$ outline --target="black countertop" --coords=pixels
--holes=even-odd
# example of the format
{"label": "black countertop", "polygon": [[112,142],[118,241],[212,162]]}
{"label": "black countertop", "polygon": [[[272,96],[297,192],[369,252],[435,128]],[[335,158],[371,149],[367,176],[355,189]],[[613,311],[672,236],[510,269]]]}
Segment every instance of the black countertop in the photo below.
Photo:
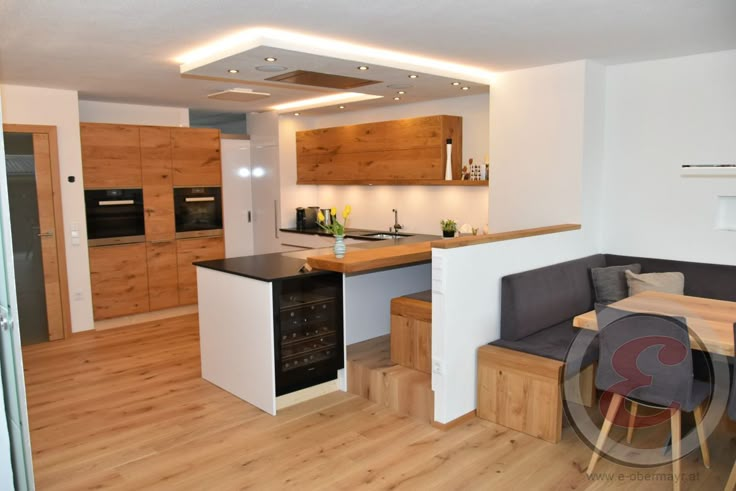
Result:
{"label": "black countertop", "polygon": [[[337,274],[330,271],[314,270],[310,272],[299,271],[305,263],[307,257],[328,254],[332,252],[332,247],[318,249],[310,249],[292,252],[265,254],[197,262],[193,265],[205,268],[268,282],[277,280],[322,274]],[[347,250],[368,249],[435,240],[441,237],[421,234],[401,236],[397,239],[367,239],[360,234],[369,234],[380,233],[381,231],[358,229],[347,229],[346,237],[361,239],[363,242],[347,246]],[[295,229],[285,228],[281,231],[308,234],[332,235],[323,231],[321,233],[315,229],[299,231]]]}

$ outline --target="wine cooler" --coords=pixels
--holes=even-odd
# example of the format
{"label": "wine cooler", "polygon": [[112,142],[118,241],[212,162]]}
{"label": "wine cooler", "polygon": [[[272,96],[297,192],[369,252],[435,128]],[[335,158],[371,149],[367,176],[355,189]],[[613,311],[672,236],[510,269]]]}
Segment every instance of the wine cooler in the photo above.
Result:
{"label": "wine cooler", "polygon": [[343,345],[342,278],[339,273],[320,273],[297,278],[280,280],[273,283],[273,294],[274,302],[276,395],[278,396],[328,381],[337,379],[337,370],[344,367]]}

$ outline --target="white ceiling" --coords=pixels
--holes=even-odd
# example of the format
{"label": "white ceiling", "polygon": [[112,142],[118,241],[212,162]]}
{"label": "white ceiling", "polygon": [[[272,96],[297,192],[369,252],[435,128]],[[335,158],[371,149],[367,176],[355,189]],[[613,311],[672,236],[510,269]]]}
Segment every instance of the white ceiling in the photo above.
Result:
{"label": "white ceiling", "polygon": [[182,78],[174,58],[200,45],[256,25],[276,27],[476,66],[495,72],[586,58],[609,64],[685,55],[736,48],[736,0],[374,0],[361,2],[345,0],[131,0],[102,1],[76,0],[0,0],[0,82],[79,90],[81,99],[239,111],[244,110],[230,103],[205,99],[206,94],[241,85],[214,80],[197,80]]}

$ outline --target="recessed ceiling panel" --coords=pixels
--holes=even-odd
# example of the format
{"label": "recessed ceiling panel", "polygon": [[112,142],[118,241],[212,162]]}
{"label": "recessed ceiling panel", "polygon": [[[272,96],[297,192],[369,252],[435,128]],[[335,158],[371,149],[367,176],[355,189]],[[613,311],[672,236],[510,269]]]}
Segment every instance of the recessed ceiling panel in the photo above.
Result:
{"label": "recessed ceiling panel", "polygon": [[380,81],[359,78],[304,70],[297,70],[291,72],[278,75],[268,78],[265,80],[287,83],[344,90],[380,83]]}

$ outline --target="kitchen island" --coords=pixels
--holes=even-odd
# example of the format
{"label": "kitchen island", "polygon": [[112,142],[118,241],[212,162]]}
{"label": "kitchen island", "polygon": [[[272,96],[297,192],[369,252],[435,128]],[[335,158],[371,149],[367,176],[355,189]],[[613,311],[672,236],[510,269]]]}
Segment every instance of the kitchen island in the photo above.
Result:
{"label": "kitchen island", "polygon": [[[429,289],[431,284],[431,267],[429,256],[390,267],[382,266],[358,272],[335,272],[315,269],[307,272],[303,267],[311,256],[332,255],[331,249],[327,248],[233,258],[195,263],[197,269],[202,377],[248,402],[271,414],[276,414],[278,396],[331,379],[337,379],[339,388],[346,391],[345,354],[348,345],[387,334],[390,328],[390,300],[394,297]],[[314,332],[327,326],[313,320],[311,311],[304,312],[312,307],[331,312],[339,332],[334,333],[339,358],[333,366],[318,359],[314,380],[300,376],[292,377],[287,371],[294,373],[294,366],[285,367],[286,362],[293,363],[281,345],[285,335],[291,336],[294,332],[285,330],[285,323],[290,321],[292,312],[304,320],[298,338],[306,332],[305,342],[326,343],[324,347],[319,344],[305,356],[327,353],[333,339]],[[409,247],[428,243],[438,238],[433,236],[411,236],[349,245],[346,257],[365,251]],[[297,360],[301,366],[307,361],[302,357]],[[297,370],[308,373],[300,366]],[[324,330],[331,337],[333,332]]]}

